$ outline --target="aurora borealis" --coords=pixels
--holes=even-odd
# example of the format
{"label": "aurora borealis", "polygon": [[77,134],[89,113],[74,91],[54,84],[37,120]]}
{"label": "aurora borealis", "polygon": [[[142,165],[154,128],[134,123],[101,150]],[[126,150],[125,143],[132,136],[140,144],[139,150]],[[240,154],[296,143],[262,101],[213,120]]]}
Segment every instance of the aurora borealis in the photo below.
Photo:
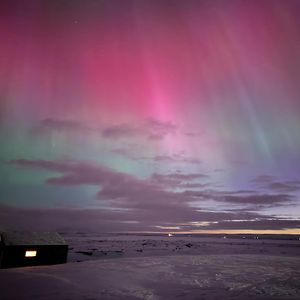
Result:
{"label": "aurora borealis", "polygon": [[126,1],[74,0],[17,1],[13,0],[0,3],[0,167],[0,227],[10,227],[106,231],[169,231],[180,232],[266,230],[300,232],[300,2],[296,0],[236,0],[228,1],[130,0]]}

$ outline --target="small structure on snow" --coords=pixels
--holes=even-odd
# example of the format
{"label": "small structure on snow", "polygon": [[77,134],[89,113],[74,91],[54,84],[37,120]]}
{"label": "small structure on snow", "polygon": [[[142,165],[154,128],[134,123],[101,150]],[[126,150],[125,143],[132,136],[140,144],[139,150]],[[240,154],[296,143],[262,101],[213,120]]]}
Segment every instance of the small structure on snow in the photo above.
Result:
{"label": "small structure on snow", "polygon": [[0,234],[0,268],[22,267],[27,266],[44,265],[65,263],[67,260],[68,246],[63,238],[57,232],[5,232]]}

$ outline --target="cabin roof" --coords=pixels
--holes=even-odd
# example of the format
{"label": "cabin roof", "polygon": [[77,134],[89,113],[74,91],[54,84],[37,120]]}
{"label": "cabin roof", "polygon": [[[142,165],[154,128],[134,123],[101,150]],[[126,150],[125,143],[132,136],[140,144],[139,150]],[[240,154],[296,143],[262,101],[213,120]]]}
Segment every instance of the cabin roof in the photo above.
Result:
{"label": "cabin roof", "polygon": [[15,246],[28,245],[66,245],[65,241],[58,233],[54,232],[5,232],[0,235],[2,235],[2,239],[1,239],[4,245],[8,246],[12,246],[17,245]]}

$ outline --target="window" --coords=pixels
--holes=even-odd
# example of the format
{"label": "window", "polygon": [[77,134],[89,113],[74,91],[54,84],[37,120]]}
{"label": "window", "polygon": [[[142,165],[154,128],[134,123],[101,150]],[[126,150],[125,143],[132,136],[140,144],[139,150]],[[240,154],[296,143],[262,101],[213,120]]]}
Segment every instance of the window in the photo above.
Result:
{"label": "window", "polygon": [[25,253],[25,257],[35,257],[37,255],[37,251],[27,250]]}

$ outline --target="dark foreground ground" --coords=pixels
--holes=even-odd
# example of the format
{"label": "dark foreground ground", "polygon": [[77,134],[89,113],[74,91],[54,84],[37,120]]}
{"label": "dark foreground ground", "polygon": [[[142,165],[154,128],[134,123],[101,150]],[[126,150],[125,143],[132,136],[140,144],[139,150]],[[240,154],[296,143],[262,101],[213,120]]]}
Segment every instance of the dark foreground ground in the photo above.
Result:
{"label": "dark foreground ground", "polygon": [[32,267],[0,270],[0,300],[35,299],[75,299],[89,300],[96,299],[156,299],[246,299],[300,299],[300,241],[280,240],[232,239],[195,237],[170,237],[132,236],[101,236],[80,234],[65,236],[70,246],[69,263],[61,265]]}

